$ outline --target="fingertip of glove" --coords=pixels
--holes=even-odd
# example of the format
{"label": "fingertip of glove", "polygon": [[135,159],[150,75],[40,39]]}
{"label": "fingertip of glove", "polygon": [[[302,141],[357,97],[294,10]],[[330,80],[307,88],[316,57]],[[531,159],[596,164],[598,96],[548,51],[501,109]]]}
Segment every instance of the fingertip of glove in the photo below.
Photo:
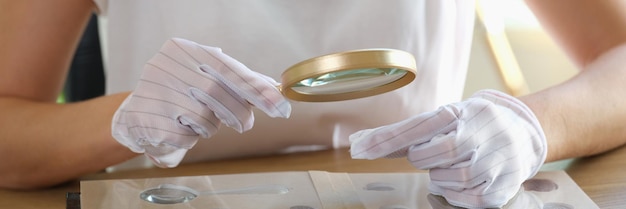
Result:
{"label": "fingertip of glove", "polygon": [[356,159],[363,159],[372,160],[377,158],[376,156],[369,152],[368,151],[366,148],[361,145],[357,144],[352,144],[350,150],[351,158]]}
{"label": "fingertip of glove", "polygon": [[289,118],[292,110],[291,104],[286,100],[282,100],[277,103],[275,103],[274,107],[264,111],[271,117],[276,118]]}
{"label": "fingertip of glove", "polygon": [[350,135],[349,136],[349,142],[353,144],[355,143],[359,143],[362,140],[363,136],[373,131],[371,130],[373,129],[366,129],[364,130],[360,130]]}
{"label": "fingertip of glove", "polygon": [[354,159],[367,159],[371,160],[377,158],[374,154],[369,151],[367,151],[373,147],[370,144],[366,139],[369,133],[370,133],[374,130],[372,129],[364,129],[366,130],[361,130],[354,133],[349,136],[349,141],[351,145],[351,150],[350,148],[351,156]]}
{"label": "fingertip of glove", "polygon": [[291,114],[292,109],[291,104],[287,101],[285,100],[279,105],[283,107],[279,108],[280,111],[281,109],[281,117],[285,118],[289,118]]}
{"label": "fingertip of glove", "polygon": [[[354,149],[356,150],[351,150],[351,158],[356,159],[375,160],[375,159],[384,158],[388,156],[389,154],[377,152],[378,151],[372,151],[364,149]],[[397,158],[395,155],[390,158]]]}
{"label": "fingertip of glove", "polygon": [[230,127],[240,134],[241,134],[246,131],[250,130],[252,127],[252,125],[249,125],[244,127],[243,124],[239,124],[236,126],[228,126]]}
{"label": "fingertip of glove", "polygon": [[367,159],[363,154],[362,152],[354,150],[355,149],[350,149],[351,158],[356,159]]}
{"label": "fingertip of glove", "polygon": [[148,156],[155,165],[162,168],[172,168],[178,166],[184,157],[186,153],[189,150],[185,149],[181,148],[182,149],[177,149],[169,153],[163,154],[158,154],[158,155],[146,152],[145,155]]}

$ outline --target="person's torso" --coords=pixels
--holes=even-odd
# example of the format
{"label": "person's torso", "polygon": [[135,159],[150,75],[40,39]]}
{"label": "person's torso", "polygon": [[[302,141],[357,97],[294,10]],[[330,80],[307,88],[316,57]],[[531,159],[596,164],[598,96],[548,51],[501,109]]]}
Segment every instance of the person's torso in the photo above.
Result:
{"label": "person's torso", "polygon": [[151,0],[127,1],[123,0],[96,0],[104,17],[107,79],[107,93],[132,90],[135,86],[145,62],[153,56],[167,39],[177,37],[188,39],[204,45],[218,47],[253,70],[279,80],[282,72],[293,64],[312,57],[349,50],[369,48],[392,48],[408,51],[415,56],[419,72],[415,81],[400,89],[373,97],[339,102],[320,103],[292,102],[293,110],[291,119],[275,119],[267,117],[261,112],[255,112],[256,122],[252,130],[241,134],[223,127],[218,134],[207,140],[202,140],[187,154],[186,161],[193,161],[256,154],[264,154],[301,146],[328,147],[348,146],[348,135],[360,129],[371,128],[399,121],[408,117],[460,99],[465,78],[474,20],[473,1],[403,0],[386,1],[374,0],[327,0],[305,1],[277,0],[190,0],[183,1]]}

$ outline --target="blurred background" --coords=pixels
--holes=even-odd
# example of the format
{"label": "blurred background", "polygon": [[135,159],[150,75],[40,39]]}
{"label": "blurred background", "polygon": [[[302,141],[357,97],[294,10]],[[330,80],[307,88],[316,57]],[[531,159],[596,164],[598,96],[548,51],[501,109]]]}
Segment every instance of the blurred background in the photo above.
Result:
{"label": "blurred background", "polygon": [[532,13],[525,4],[523,0],[477,0],[477,15],[472,49],[464,94],[465,99],[476,91],[487,88],[501,90],[516,95],[521,95],[537,91],[569,79],[579,71],[576,67],[554,42],[537,21]]}

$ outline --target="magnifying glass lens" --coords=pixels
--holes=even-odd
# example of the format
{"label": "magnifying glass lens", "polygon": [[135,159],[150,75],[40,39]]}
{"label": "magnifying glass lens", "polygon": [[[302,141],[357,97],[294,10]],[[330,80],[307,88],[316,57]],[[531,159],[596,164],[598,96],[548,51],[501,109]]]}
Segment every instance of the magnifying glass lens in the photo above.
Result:
{"label": "magnifying glass lens", "polygon": [[391,83],[403,77],[408,71],[396,68],[365,68],[361,69],[347,70],[323,74],[319,76],[305,79],[291,86],[291,89],[301,94],[314,94],[318,95],[348,93],[348,92],[361,91]]}
{"label": "magnifying glass lens", "polygon": [[285,70],[281,76],[282,84],[277,88],[288,98],[295,101],[318,102],[327,102],[354,99],[381,94],[401,87],[413,81],[417,73],[416,64],[413,55],[407,52],[393,49],[362,49],[325,55],[309,59],[296,64]]}

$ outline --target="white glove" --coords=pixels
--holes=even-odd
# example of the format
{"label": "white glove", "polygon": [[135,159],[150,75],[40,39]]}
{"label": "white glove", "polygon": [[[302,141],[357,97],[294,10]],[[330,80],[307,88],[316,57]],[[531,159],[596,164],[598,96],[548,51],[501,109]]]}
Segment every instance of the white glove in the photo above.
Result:
{"label": "white glove", "polygon": [[208,138],[215,134],[221,123],[240,132],[248,130],[253,126],[254,118],[252,111],[253,106],[261,110],[272,117],[289,117],[291,110],[289,102],[284,98],[276,87],[277,83],[273,79],[252,71],[241,63],[225,54],[218,48],[203,46],[187,40],[174,38],[166,42],[158,53],[144,67],[141,78],[135,90],[125,100],[114,115],[112,123],[112,134],[117,141],[138,153],[144,153],[151,158],[156,165],[162,167],[174,167],[178,165],[188,149],[192,148],[200,137]]}
{"label": "white glove", "polygon": [[501,207],[517,193],[522,183],[536,174],[546,158],[547,148],[545,136],[538,121],[530,109],[520,101],[506,94],[491,90],[482,90],[465,101],[443,106],[436,111],[423,113],[395,124],[357,132],[350,136],[352,157],[358,159],[368,159],[402,157],[406,156],[412,165],[419,169],[429,169],[431,182],[429,186],[431,193],[444,196],[449,203],[460,207],[473,208]]}

